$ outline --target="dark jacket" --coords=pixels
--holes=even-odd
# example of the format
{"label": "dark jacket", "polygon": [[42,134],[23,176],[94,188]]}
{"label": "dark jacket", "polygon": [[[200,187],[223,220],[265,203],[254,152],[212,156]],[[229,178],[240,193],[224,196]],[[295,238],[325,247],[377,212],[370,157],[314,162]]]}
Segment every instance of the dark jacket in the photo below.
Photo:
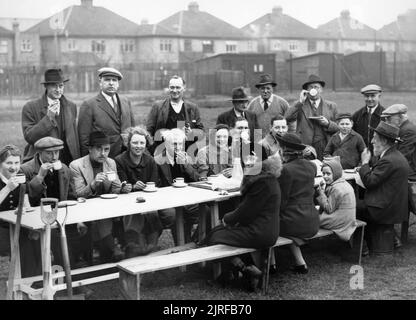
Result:
{"label": "dark jacket", "polygon": [[[37,155],[31,160],[21,165],[21,169],[25,175],[27,180],[29,200],[32,206],[40,206],[40,199],[43,198],[48,197],[47,190],[48,187],[45,183],[45,181],[41,182],[40,181],[37,176],[40,168],[40,163]],[[70,170],[66,165],[62,163],[62,168],[58,170],[59,192],[59,200],[61,201],[69,199],[74,199],[75,195],[73,191],[70,187]]]}
{"label": "dark jacket", "polygon": [[275,176],[263,173],[257,176],[245,176],[242,183],[242,200],[239,206],[232,212],[225,214],[224,219],[227,226],[219,226],[212,230],[208,238],[208,244],[225,244],[239,247],[260,248],[264,248],[273,245],[276,241],[279,235],[279,211],[281,195],[279,185]]}
{"label": "dark jacket", "polygon": [[340,156],[342,168],[345,169],[351,169],[357,167],[361,159],[361,154],[366,146],[361,135],[353,130],[341,141],[339,134],[339,132],[333,135],[330,139],[326,147],[324,152],[324,156],[328,155],[333,156]]}
{"label": "dark jacket", "polygon": [[154,182],[158,185],[159,181],[158,174],[158,168],[156,163],[154,159],[149,155],[145,153],[142,156],[140,163],[136,165],[132,162],[129,155],[129,151],[125,151],[114,159],[117,165],[117,169],[118,175],[121,181],[126,181],[133,185],[139,180],[145,183],[150,182]]}
{"label": "dark jacket", "polygon": [[25,148],[24,152],[23,161],[25,162],[33,158],[35,151],[33,146],[36,141],[44,137],[50,136],[64,140],[64,142],[67,146],[71,157],[74,160],[80,157],[80,150],[77,127],[77,108],[75,104],[62,96],[60,100],[60,112],[63,112],[64,126],[61,128],[57,128],[47,115],[48,103],[46,94],[39,99],[27,102],[22,109],[22,128],[24,138],[28,144]]}
{"label": "dark jacket", "polygon": [[[151,110],[147,118],[146,127],[151,136],[154,137],[157,131],[161,129],[165,129],[168,118],[169,112],[170,102],[170,98],[157,102],[153,105]],[[203,125],[201,121],[200,114],[199,110],[196,104],[184,100],[182,108],[185,108],[185,112],[186,122],[190,123],[191,129],[203,129]]]}
{"label": "dark jacket", "polygon": [[302,238],[308,238],[313,236],[318,232],[320,223],[319,218],[319,214],[314,205],[314,180],[317,170],[315,165],[309,161],[304,159],[296,159],[283,165],[283,169],[279,180],[282,196],[280,211],[280,236],[290,236]]}
{"label": "dark jacket", "polygon": [[361,135],[367,147],[373,152],[373,147],[371,143],[373,136],[373,130],[369,130],[368,127],[370,124],[370,127],[375,128],[377,127],[381,119],[380,116],[384,109],[380,104],[374,111],[371,116],[371,120],[369,124],[368,120],[368,115],[366,106],[358,110],[354,113],[352,117],[353,121],[353,130]]}
{"label": "dark jacket", "polygon": [[[257,119],[257,117],[255,113],[250,111],[244,111],[244,116],[248,123],[249,128],[250,132],[250,138],[252,142],[262,140],[262,135],[260,131],[259,134],[255,136],[254,133],[254,129],[261,129]],[[234,107],[232,109],[223,113],[218,116],[216,124],[225,124],[229,126],[230,128],[234,128],[237,117],[234,111]]]}
{"label": "dark jacket", "polygon": [[395,147],[391,147],[377,163],[372,168],[367,164],[362,166],[359,172],[362,181],[366,189],[364,200],[371,218],[377,223],[382,224],[397,224],[407,220],[408,214],[408,176],[410,169],[408,164],[405,158]]}
{"label": "dark jacket", "polygon": [[400,127],[399,136],[403,141],[402,143],[398,144],[398,150],[404,155],[407,160],[409,164],[410,168],[409,180],[414,182],[416,179],[416,127],[413,123],[407,120],[402,123]]}
{"label": "dark jacket", "polygon": [[[333,102],[325,100],[322,97],[317,111],[314,111],[309,99],[306,99],[304,103],[298,102],[287,110],[285,117],[288,123],[296,122],[296,126],[289,126],[289,128],[296,127],[296,132],[299,136],[303,144],[310,145],[316,149],[318,159],[322,160],[324,150],[332,134],[336,133],[339,129],[335,121],[337,114],[337,105]],[[318,124],[316,120],[308,119],[312,116],[324,116],[329,122],[328,127],[323,127]]]}
{"label": "dark jacket", "polygon": [[88,146],[89,136],[92,131],[100,130],[106,133],[110,137],[111,147],[109,157],[114,158],[122,152],[122,138],[120,134],[129,127],[135,126],[135,121],[130,102],[127,98],[117,95],[118,99],[118,105],[121,112],[120,119],[116,114],[112,107],[100,92],[97,96],[86,101],[84,101],[80,108],[78,127],[79,138],[80,140],[81,156],[84,156],[88,154]]}

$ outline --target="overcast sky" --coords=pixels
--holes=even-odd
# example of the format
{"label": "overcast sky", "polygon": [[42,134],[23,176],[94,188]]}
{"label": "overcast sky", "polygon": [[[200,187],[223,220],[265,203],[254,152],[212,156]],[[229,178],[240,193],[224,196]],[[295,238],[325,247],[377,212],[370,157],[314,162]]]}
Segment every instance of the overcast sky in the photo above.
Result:
{"label": "overcast sky", "polygon": [[[313,27],[320,25],[339,16],[340,12],[345,9],[349,9],[352,17],[372,27],[377,29],[396,20],[398,14],[404,13],[409,9],[416,9],[416,0],[321,0],[317,1],[295,0],[198,0],[199,8],[224,20],[237,27],[241,27],[267,13],[271,12],[273,6],[279,5],[283,8],[283,12]],[[139,24],[143,18],[147,18],[150,23],[156,23],[178,11],[187,9],[190,0],[94,0],[94,5],[105,7]],[[71,5],[79,5],[82,0],[0,0],[0,17],[46,18],[59,11]]]}

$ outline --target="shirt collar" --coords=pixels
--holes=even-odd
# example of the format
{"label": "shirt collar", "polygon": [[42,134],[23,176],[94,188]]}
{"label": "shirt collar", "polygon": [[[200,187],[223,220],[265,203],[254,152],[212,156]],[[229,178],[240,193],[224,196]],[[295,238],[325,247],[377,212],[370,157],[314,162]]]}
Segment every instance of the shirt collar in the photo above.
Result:
{"label": "shirt collar", "polygon": [[[271,95],[269,99],[266,100],[270,106],[271,102],[272,104],[273,99],[273,95]],[[264,105],[265,99],[264,99],[260,97],[260,102],[263,107]]]}
{"label": "shirt collar", "polygon": [[310,100],[310,102],[312,106],[316,105],[317,108],[320,104],[321,100],[321,98],[317,98],[319,99],[312,101],[314,100]]}
{"label": "shirt collar", "polygon": [[174,165],[174,157],[172,156],[167,152],[166,151],[166,156],[168,160],[169,164]]}
{"label": "shirt collar", "polygon": [[109,103],[112,107],[114,107],[113,104],[113,102],[112,97],[102,91],[101,92],[104,97]]}
{"label": "shirt collar", "polygon": [[175,112],[178,113],[180,112],[184,102],[185,101],[181,100],[178,102],[173,102],[171,99],[170,103]]}
{"label": "shirt collar", "polygon": [[241,117],[245,118],[245,112],[243,112],[245,111],[241,112],[241,115],[239,114],[238,113],[235,109],[234,107],[233,110],[233,111],[236,117]]}
{"label": "shirt collar", "polygon": [[371,114],[372,115],[376,109],[377,109],[379,105],[378,104],[375,106],[376,107],[370,108],[367,106],[366,105],[367,111],[367,112]]}
{"label": "shirt collar", "polygon": [[380,159],[384,156],[386,152],[392,148],[393,147],[390,147],[386,149],[381,153],[380,158]]}

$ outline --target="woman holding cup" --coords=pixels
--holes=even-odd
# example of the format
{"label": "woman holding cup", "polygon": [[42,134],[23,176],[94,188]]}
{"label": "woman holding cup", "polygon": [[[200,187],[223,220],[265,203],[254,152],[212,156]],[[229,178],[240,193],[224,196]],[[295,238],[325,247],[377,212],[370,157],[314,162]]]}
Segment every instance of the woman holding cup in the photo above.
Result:
{"label": "woman holding cup", "polygon": [[[115,158],[119,177],[130,191],[139,191],[144,190],[153,191],[158,190],[153,186],[157,186],[159,181],[156,161],[147,153],[146,148],[149,142],[150,136],[148,132],[142,127],[134,127],[126,130],[124,134],[127,150]],[[155,250],[157,246],[158,239],[163,229],[160,221],[157,212],[144,214],[132,215],[124,217],[124,221],[126,248],[126,258],[143,255]]]}

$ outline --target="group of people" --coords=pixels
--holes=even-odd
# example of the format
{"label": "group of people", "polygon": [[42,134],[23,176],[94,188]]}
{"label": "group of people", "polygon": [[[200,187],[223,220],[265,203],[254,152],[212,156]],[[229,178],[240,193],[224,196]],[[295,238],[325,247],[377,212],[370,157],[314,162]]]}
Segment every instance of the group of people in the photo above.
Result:
{"label": "group of people", "polygon": [[[15,146],[7,145],[0,150],[0,210],[12,210],[18,206],[19,190],[18,173],[25,173],[27,189],[26,206],[39,206],[41,198],[50,197],[62,200],[75,199],[79,201],[109,193],[128,193],[145,189],[148,182],[154,182],[157,187],[171,186],[176,178],[182,177],[186,183],[200,181],[210,176],[222,175],[231,179],[236,163],[244,168],[240,197],[220,203],[221,224],[212,229],[199,245],[220,243],[260,249],[274,244],[279,235],[294,239],[291,249],[295,260],[294,272],[307,273],[308,269],[300,248],[304,241],[317,233],[320,227],[331,229],[343,240],[348,241],[354,232],[357,217],[374,226],[398,224],[407,219],[409,197],[416,188],[416,127],[407,119],[407,106],[396,104],[385,109],[380,105],[381,89],[378,85],[368,85],[361,90],[366,106],[351,114],[338,112],[337,105],[323,98],[324,80],[312,74],[303,85],[299,100],[292,106],[273,92],[277,85],[269,74],[261,75],[258,84],[259,96],[251,100],[242,86],[232,90],[232,109],[219,115],[215,128],[205,128],[197,105],[184,98],[186,84],[183,78],[174,75],[169,82],[169,96],[153,105],[144,126],[137,126],[130,101],[117,92],[123,76],[117,69],[106,67],[98,71],[100,91],[96,96],[83,102],[78,113],[76,105],[64,96],[66,79],[60,69],[48,69],[43,80],[45,91],[41,98],[26,103],[22,111],[22,131],[27,144],[23,154]],[[75,267],[90,262],[92,243],[97,246],[102,263],[146,254],[158,249],[158,239],[164,229],[169,228],[176,243],[175,212],[173,208],[142,215],[132,215],[117,219],[107,219],[67,226],[71,266]],[[229,261],[222,276],[226,281],[246,276],[251,290],[256,290],[261,274],[259,267],[261,259],[256,253],[249,257],[236,257]],[[22,231],[20,241],[23,277],[41,274],[39,236],[36,231]],[[192,205],[183,207],[185,220],[185,241],[196,241],[199,210],[208,210],[208,206]],[[357,169],[365,189],[360,189],[356,198],[353,186],[343,178],[343,169]],[[2,248],[9,246],[7,224],[1,223],[0,236]],[[57,239],[59,230],[54,233],[52,251],[58,265],[61,258]],[[321,171],[325,184],[314,186],[315,178]],[[371,237],[367,237],[369,249],[373,249]]]}

